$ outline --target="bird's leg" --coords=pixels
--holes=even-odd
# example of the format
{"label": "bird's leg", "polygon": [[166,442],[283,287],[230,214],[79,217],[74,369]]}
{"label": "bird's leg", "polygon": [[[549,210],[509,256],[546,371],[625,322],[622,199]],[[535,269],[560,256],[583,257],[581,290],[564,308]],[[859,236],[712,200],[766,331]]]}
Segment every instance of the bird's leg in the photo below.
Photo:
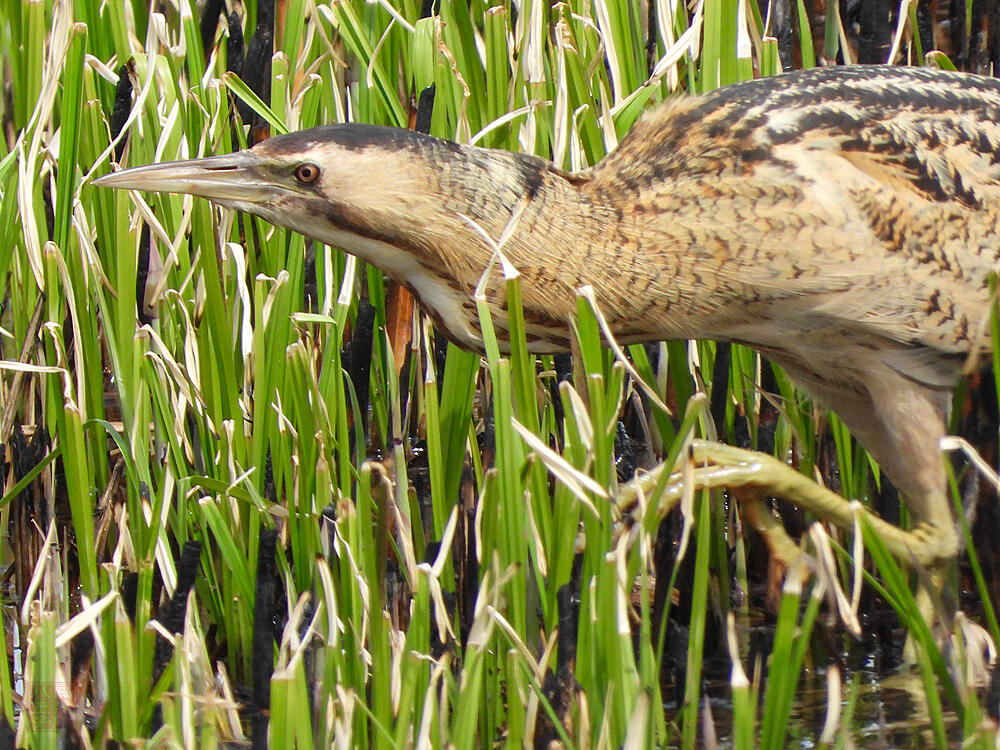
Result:
{"label": "bird's leg", "polygon": [[[866,394],[838,409],[840,417],[902,494],[910,517],[910,535],[913,545],[908,545],[903,554],[893,551],[903,563],[917,562],[923,569],[916,592],[916,604],[921,617],[930,625],[940,620],[950,625],[949,612],[941,606],[942,594],[959,547],[952,507],[947,492],[946,475],[940,445],[944,433],[947,393],[927,386],[896,372],[890,367],[870,367]],[[915,655],[912,639],[908,637],[903,657],[912,662]]]}
{"label": "bird's leg", "polygon": [[[940,599],[955,552],[954,531],[950,517],[944,526],[937,511],[931,514],[931,520],[917,512],[922,506],[910,506],[916,525],[912,530],[904,530],[882,519],[857,502],[851,502],[803,475],[787,464],[768,454],[705,441],[693,441],[689,455],[694,470],[678,471],[676,466],[667,478],[663,476],[672,468],[661,465],[623,485],[617,499],[618,509],[625,514],[632,509],[640,493],[650,494],[659,486],[665,487],[656,507],[660,518],[672,509],[692,486],[684,487],[685,480],[693,485],[693,490],[725,488],[740,505],[747,522],[761,533],[777,566],[788,567],[799,553],[799,548],[762,499],[767,496],[781,497],[843,530],[857,531],[858,516],[863,516],[891,554],[907,566],[918,566],[923,569],[916,593],[916,604],[920,616],[930,625],[941,617]],[[913,640],[908,636],[903,659],[911,663],[916,657]],[[946,498],[942,496],[938,502],[930,502],[929,509],[948,507]]]}
{"label": "bird's leg", "polygon": [[[753,492],[758,499],[751,502],[760,503],[759,497],[765,494],[786,499],[816,516],[844,530],[854,530],[857,512],[864,515],[892,554],[905,562],[931,566],[941,562],[940,544],[931,525],[921,524],[911,531],[901,529],[803,475],[790,466],[767,454],[706,441],[692,441],[690,459],[695,466],[691,475],[695,489],[744,489]],[[616,500],[619,510],[626,514],[634,505],[639,492],[649,494],[657,487],[670,467],[661,465],[623,485]],[[763,505],[759,505],[754,523],[765,535],[770,546],[787,557],[795,546],[778,522]],[[683,491],[681,473],[672,474],[659,501],[659,513],[667,513],[679,500]]]}
{"label": "bird's leg", "polygon": [[[794,562],[802,552],[800,546],[790,537],[781,521],[771,510],[766,500],[766,494],[755,488],[744,488],[729,489],[730,497],[735,501],[745,526],[753,529],[764,541],[768,550],[768,558],[766,592],[766,606],[769,611],[776,613],[779,609],[785,580]],[[807,573],[808,567],[800,565],[797,569],[803,574]]]}
{"label": "bird's leg", "polygon": [[744,523],[762,536],[767,545],[771,559],[782,572],[786,572],[794,558],[799,554],[800,548],[788,534],[784,526],[768,506],[764,494],[755,488],[743,488],[730,491],[739,506]]}

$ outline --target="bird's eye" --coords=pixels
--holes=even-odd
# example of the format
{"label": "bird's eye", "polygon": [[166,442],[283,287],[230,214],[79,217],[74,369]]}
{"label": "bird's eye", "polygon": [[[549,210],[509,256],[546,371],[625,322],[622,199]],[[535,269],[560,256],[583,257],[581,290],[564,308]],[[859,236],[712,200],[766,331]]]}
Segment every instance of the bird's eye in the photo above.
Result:
{"label": "bird's eye", "polygon": [[304,163],[295,168],[294,175],[298,182],[305,185],[313,184],[317,181],[320,175],[320,169],[316,164],[310,163]]}

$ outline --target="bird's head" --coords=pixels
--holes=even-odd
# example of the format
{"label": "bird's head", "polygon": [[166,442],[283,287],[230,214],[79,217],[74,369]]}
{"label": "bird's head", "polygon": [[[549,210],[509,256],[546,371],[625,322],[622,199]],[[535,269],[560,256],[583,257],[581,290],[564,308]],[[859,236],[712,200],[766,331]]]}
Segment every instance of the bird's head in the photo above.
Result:
{"label": "bird's head", "polygon": [[420,228],[434,222],[435,172],[427,166],[434,162],[437,151],[457,149],[455,144],[399,129],[356,125],[331,125],[269,138],[253,148],[225,155],[156,164],[123,170],[95,180],[96,185],[113,188],[190,194],[203,197],[221,205],[260,216],[273,224],[290,228],[315,239],[345,248],[381,265],[380,258],[372,258],[358,245],[367,239],[393,243],[419,241]]}

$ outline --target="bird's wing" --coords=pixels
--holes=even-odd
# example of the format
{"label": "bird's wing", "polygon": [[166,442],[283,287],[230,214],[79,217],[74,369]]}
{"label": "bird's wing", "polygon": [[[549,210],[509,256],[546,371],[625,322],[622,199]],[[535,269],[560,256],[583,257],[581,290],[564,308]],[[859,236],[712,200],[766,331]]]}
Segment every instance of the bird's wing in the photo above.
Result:
{"label": "bird's wing", "polygon": [[908,112],[888,121],[873,122],[852,135],[843,135],[835,140],[842,156],[858,169],[895,192],[907,193],[932,204],[953,204],[977,210],[1000,203],[1000,124],[990,121],[982,121],[969,114],[958,116],[941,113]]}

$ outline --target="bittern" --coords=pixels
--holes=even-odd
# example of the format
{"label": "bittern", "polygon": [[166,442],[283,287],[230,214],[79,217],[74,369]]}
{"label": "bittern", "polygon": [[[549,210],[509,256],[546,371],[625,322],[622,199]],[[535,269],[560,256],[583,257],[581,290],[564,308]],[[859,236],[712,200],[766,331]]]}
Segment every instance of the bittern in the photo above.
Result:
{"label": "bittern", "polygon": [[[403,130],[354,124],[334,125],[278,136],[235,154],[126,169],[96,181],[115,188],[188,193],[249,213],[352,253],[407,286],[449,339],[468,349],[482,348],[474,292],[506,229],[503,254],[520,273],[528,347],[536,353],[569,349],[578,288],[590,285],[615,337],[622,343],[672,339],[712,339],[749,345],[783,367],[795,382],[838,414],[905,497],[913,527],[907,532],[880,521],[884,537],[898,555],[936,566],[955,556],[957,544],[940,451],[950,393],[965,367],[990,345],[991,279],[1000,255],[1000,88],[994,79],[929,69],[858,66],[807,70],[728,86],[705,95],[676,97],[641,119],[612,153],[591,169],[572,173],[534,156],[463,145]],[[818,488],[793,499],[844,526],[853,520],[846,501]],[[763,479],[732,472],[735,482],[802,486],[791,468],[757,457]],[[493,277],[485,291],[501,340],[507,336],[505,284]],[[698,454],[724,464],[746,457],[700,444]]]}

